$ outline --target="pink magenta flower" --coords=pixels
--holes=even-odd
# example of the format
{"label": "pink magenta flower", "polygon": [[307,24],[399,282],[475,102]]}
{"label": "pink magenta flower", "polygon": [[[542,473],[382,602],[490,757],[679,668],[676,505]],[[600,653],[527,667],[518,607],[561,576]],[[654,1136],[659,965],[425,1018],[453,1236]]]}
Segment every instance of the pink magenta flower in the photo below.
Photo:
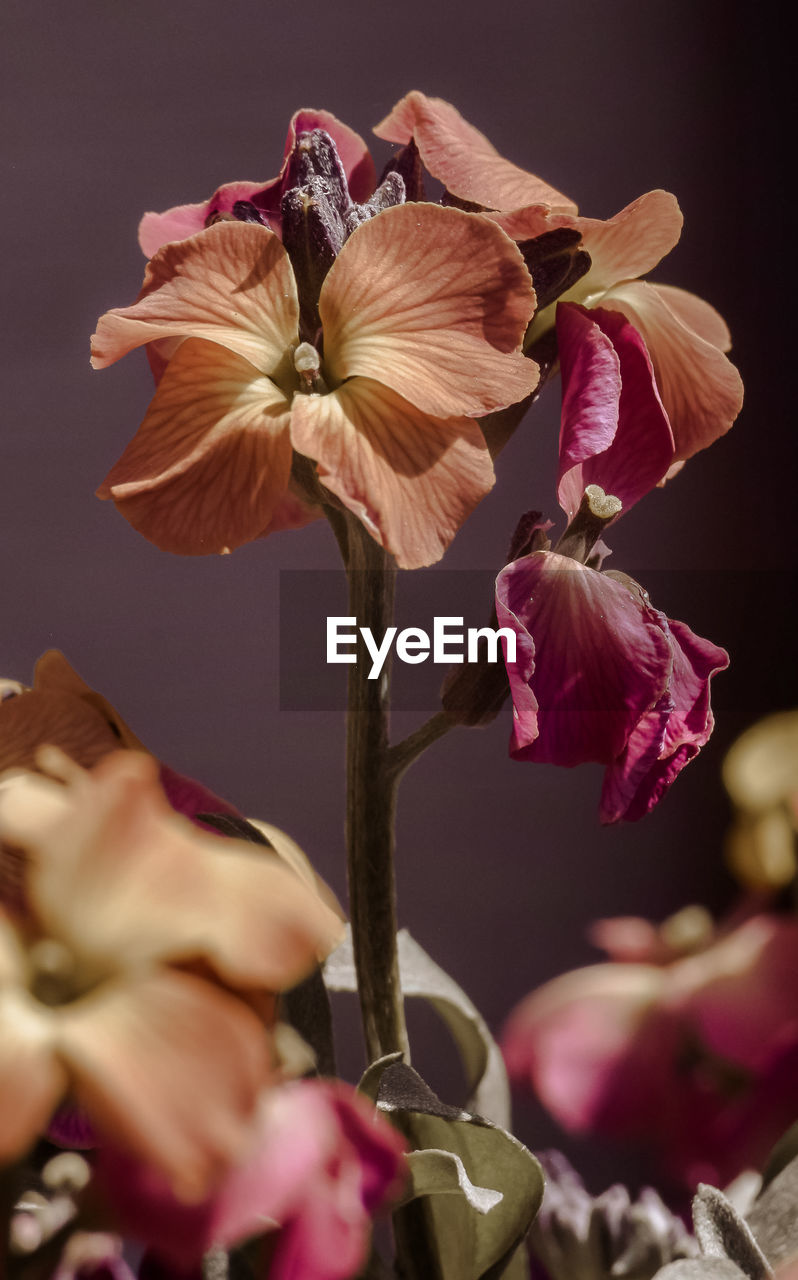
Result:
{"label": "pink magenta flower", "polygon": [[[607,765],[599,811],[602,821],[635,820],[648,812],[709,736],[714,725],[708,694],[711,675],[728,665],[727,653],[652,607],[644,590],[624,575],[592,568],[593,547],[604,528],[652,488],[673,456],[673,436],[656,389],[646,348],[637,330],[617,313],[560,303],[557,323],[563,382],[558,498],[571,523],[554,551],[538,548],[509,564],[497,577],[496,605],[499,624],[516,632],[517,660],[507,666],[515,716],[510,749],[513,758],[572,766],[592,760]],[[539,532],[534,547],[549,545]]]}
{"label": "pink magenta flower", "polygon": [[[403,145],[413,139],[426,167],[458,201],[487,210],[509,235],[521,243],[562,227],[578,231],[591,260],[590,270],[564,295],[563,300],[620,311],[641,331],[649,351],[659,391],[674,434],[674,467],[714,441],[730,427],[742,406],[742,381],[724,354],[732,344],[725,322],[709,304],[685,290],[640,281],[678,242],[683,221],[675,196],[662,190],[647,192],[608,221],[579,217],[575,205],[541,180],[502,159],[486,139],[445,102],[414,91],[405,96],[375,129],[378,136]],[[554,323],[554,309],[551,305],[538,312],[528,339],[529,346]]]}
{"label": "pink magenta flower", "polygon": [[[564,1127],[575,1132],[593,1132],[634,1141],[652,1148],[671,1174],[693,1189],[699,1180],[723,1186],[744,1169],[760,1167],[776,1140],[794,1120],[798,1101],[798,992],[794,981],[798,957],[798,924],[787,916],[759,915],[717,933],[691,954],[670,951],[660,935],[649,959],[642,950],[633,961],[599,964],[560,976],[529,995],[511,1014],[503,1033],[503,1049],[512,1080],[531,1088]],[[600,941],[612,947],[616,932],[622,961],[626,957],[633,924],[642,936],[650,925],[626,920],[602,922]]]}
{"label": "pink magenta flower", "polygon": [[372,1219],[381,1205],[398,1190],[405,1175],[404,1142],[400,1134],[354,1089],[340,1082],[305,1081],[271,1090],[261,1098],[251,1146],[246,1158],[229,1172],[212,1197],[197,1205],[178,1204],[163,1178],[111,1148],[98,1152],[98,1177],[117,1207],[123,1230],[150,1245],[157,1256],[187,1268],[212,1246],[229,1246],[266,1230],[275,1235],[268,1272],[270,1280],[344,1280],[358,1273],[367,1256]]}
{"label": "pink magenta flower", "polygon": [[341,920],[316,891],[285,865],[242,842],[206,835],[171,810],[158,784],[157,765],[150,757],[129,750],[107,757],[88,774],[52,748],[39,762],[52,776],[17,772],[0,783],[0,841],[25,853],[26,918],[19,922],[0,909],[0,1161],[17,1158],[46,1127],[56,1106],[66,1099],[84,1110],[98,1134],[160,1170],[180,1199],[202,1199],[246,1148],[258,1097],[276,1073],[269,1034],[242,996],[286,990],[308,973],[339,939]]}
{"label": "pink magenta flower", "polygon": [[[538,368],[520,349],[536,301],[531,281],[518,248],[491,221],[433,205],[394,203],[380,212],[355,210],[356,229],[345,228],[334,200],[349,200],[339,173],[336,186],[319,177],[298,192],[322,191],[297,208],[324,213],[343,243],[339,251],[328,236],[332,265],[304,262],[297,276],[282,240],[259,221],[223,221],[159,250],[149,264],[137,302],[102,316],[92,346],[94,367],[106,367],[137,346],[171,341],[157,391],[139,431],[98,492],[112,498],[130,523],[163,549],[186,554],[225,552],[284,524],[286,503],[298,501],[291,475],[295,452],[314,461],[320,482],[407,568],[437,561],[464,519],[494,483],[493,468],[477,418],[522,400],[538,384]],[[386,199],[399,200],[403,184],[397,177]],[[329,138],[313,145],[331,155]]]}

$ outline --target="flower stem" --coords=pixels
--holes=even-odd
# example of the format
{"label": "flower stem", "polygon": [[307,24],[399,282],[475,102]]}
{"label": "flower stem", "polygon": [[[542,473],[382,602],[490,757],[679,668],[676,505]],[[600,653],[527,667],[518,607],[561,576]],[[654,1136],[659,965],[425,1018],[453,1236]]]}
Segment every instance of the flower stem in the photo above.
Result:
{"label": "flower stem", "polygon": [[[389,676],[387,661],[378,679],[368,679],[372,664],[359,631],[355,662],[349,667],[347,733],[347,796],[346,815],[349,903],[360,1004],[369,1061],[399,1050],[410,1060],[398,966],[395,879],[393,862],[397,775],[388,768]],[[355,518],[348,518],[349,614],[357,619],[357,627],[369,627],[374,636],[381,638],[392,621],[395,578],[394,562]]]}

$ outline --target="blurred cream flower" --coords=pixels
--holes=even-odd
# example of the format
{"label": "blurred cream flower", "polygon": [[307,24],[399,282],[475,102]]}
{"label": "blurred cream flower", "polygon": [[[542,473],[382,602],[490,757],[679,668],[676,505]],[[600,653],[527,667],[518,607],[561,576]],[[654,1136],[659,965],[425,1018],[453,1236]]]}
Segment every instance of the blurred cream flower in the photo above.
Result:
{"label": "blurred cream flower", "polygon": [[337,942],[342,923],[327,901],[279,860],[243,842],[203,834],[170,808],[158,784],[157,761],[128,750],[105,757],[89,774],[53,748],[37,758],[45,776],[19,772],[0,780],[0,842],[24,853],[27,913],[24,922],[0,911],[0,1161],[19,1157],[46,1126],[56,1105],[68,1096],[84,1108],[101,1135],[164,1173],[177,1196],[188,1201],[204,1197],[247,1147],[258,1095],[277,1074],[270,1037],[251,1008],[235,994],[289,988],[306,975]]}
{"label": "blurred cream flower", "polygon": [[798,833],[798,711],[786,711],[766,717],[744,732],[727,753],[723,768],[723,781],[736,810],[734,822],[727,836],[726,847],[727,860],[734,875],[746,886],[756,891],[775,892],[792,882],[798,869],[796,858],[796,837]]}

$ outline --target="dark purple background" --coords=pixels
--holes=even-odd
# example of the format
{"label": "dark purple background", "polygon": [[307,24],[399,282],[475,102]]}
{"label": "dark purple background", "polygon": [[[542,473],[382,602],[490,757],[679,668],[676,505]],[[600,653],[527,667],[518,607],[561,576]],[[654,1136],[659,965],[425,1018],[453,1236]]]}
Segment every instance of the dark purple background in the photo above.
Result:
{"label": "dark purple background", "polygon": [[[648,498],[613,534],[614,563],[649,585],[656,604],[731,650],[733,669],[717,681],[715,738],[655,813],[638,825],[602,831],[596,821],[600,768],[572,772],[514,764],[507,758],[508,715],[484,732],[451,734],[410,774],[400,800],[398,868],[401,920],[470,993],[495,1028],[520,995],[558,971],[596,957],[583,937],[588,921],[605,914],[637,913],[660,917],[693,899],[720,908],[733,892],[719,862],[727,809],[718,778],[723,749],[758,714],[796,702],[794,645],[786,614],[795,592],[792,370],[785,177],[786,53],[765,9],[752,26],[742,5],[700,0],[560,0],[556,3],[417,0],[387,7],[356,0],[307,0],[303,5],[72,1],[62,5],[6,0],[2,19],[4,336],[0,457],[1,580],[0,673],[28,679],[37,654],[55,645],[119,707],[153,751],[257,815],[287,827],[343,895],[343,721],[337,713],[279,711],[278,585],[280,568],[335,569],[336,548],[325,524],[243,548],[228,558],[183,560],[156,551],[92,493],[142,418],[151,387],[143,356],[96,375],[88,366],[88,338],[101,311],[133,300],[143,271],[135,232],[141,212],[207,196],[220,181],[276,174],[289,116],[299,106],[329,107],[364,135],[411,86],[450,100],[510,158],[572,195],[588,215],[606,217],[651,187],[675,191],[687,219],[683,241],[655,275],[711,299],[730,323],[748,404],[733,434],[693,461],[672,485]],[[553,473],[559,393],[553,386],[499,461],[497,488],[461,531],[442,569],[498,569],[517,514],[533,505],[555,514]],[[423,1018],[421,1065],[434,1083],[452,1089],[452,1062]],[[575,1147],[597,1182],[633,1168],[615,1155]],[[519,1133],[532,1146],[554,1141],[555,1128],[527,1105],[519,1113]],[[452,612],[433,569],[423,580],[433,612]],[[407,713],[396,728],[405,733],[419,718]],[[389,149],[376,143],[378,166]]]}

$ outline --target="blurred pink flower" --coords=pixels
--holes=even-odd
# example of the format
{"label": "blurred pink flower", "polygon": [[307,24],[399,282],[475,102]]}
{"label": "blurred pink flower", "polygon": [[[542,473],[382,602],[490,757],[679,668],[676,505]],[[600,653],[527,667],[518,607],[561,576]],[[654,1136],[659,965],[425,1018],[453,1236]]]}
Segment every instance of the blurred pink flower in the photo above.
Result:
{"label": "blurred pink flower", "polygon": [[645,345],[636,329],[617,313],[560,303],[557,320],[563,384],[558,498],[571,523],[553,552],[540,531],[531,551],[510,563],[497,577],[496,606],[499,625],[516,633],[516,662],[506,664],[515,714],[510,750],[514,759],[573,766],[593,760],[607,766],[599,811],[602,821],[635,820],[651,810],[681,770],[707,741],[713,726],[708,687],[712,675],[729,664],[727,653],[652,607],[645,591],[626,575],[599,571],[595,547],[601,532],[656,484],[673,457],[673,437],[657,391]]}
{"label": "blurred pink flower", "polygon": [[252,845],[203,834],[170,808],[157,782],[157,763],[141,753],[121,751],[104,759],[88,774],[52,747],[39,762],[51,775],[8,774],[0,785],[0,843],[23,850],[26,912],[23,922],[0,910],[0,1161],[18,1157],[47,1126],[55,1107],[66,1098],[84,1109],[97,1133],[160,1169],[181,1199],[201,1199],[246,1146],[257,1100],[264,1085],[278,1076],[269,1036],[256,1012],[235,995],[287,989],[310,971],[338,940],[341,920],[313,888],[275,858],[264,858]]}
{"label": "blurred pink flower", "polygon": [[361,223],[346,239],[324,279],[317,305],[324,341],[299,342],[300,306],[305,298],[282,242],[263,225],[237,221],[217,223],[187,240],[165,246],[152,258],[137,302],[101,317],[92,345],[94,368],[104,368],[135,348],[161,339],[179,339],[137,434],[98,492],[113,499],[130,523],[163,549],[183,554],[222,553],[269,532],[291,493],[294,451],[314,461],[319,479],[406,568],[437,561],[458,528],[495,481],[487,446],[475,419],[523,399],[538,383],[538,367],[520,351],[523,336],[534,309],[534,291],[519,250],[492,222],[429,204],[397,204]]}
{"label": "blurred pink flower", "polygon": [[[678,243],[683,219],[674,195],[660,190],[647,192],[608,221],[579,217],[575,205],[543,181],[502,159],[488,141],[447,103],[414,90],[405,96],[375,129],[378,136],[403,145],[414,139],[425,167],[466,207],[485,210],[510,236],[521,243],[562,227],[578,231],[591,260],[590,271],[562,296],[563,300],[615,310],[626,316],[642,334],[650,354],[659,391],[673,431],[675,443],[674,468],[728,430],[742,406],[742,379],[724,354],[730,347],[730,336],[724,321],[707,302],[681,289],[640,281]],[[548,306],[538,313],[526,342],[531,346],[554,322],[554,306]]]}
{"label": "blurred pink flower", "polygon": [[[798,923],[792,918],[760,914],[720,931],[689,954],[669,950],[664,937],[654,937],[648,961],[642,948],[635,960],[594,965],[553,979],[527,997],[510,1015],[501,1040],[512,1081],[530,1087],[565,1128],[631,1140],[652,1149],[670,1174],[692,1189],[699,1180],[722,1186],[747,1167],[759,1168],[776,1140],[794,1120],[798,1102],[798,990],[794,979],[798,962]],[[602,922],[602,940],[626,954],[633,922]],[[651,927],[639,921],[638,938]]]}
{"label": "blurred pink flower", "polygon": [[156,1255],[179,1267],[188,1267],[213,1245],[229,1246],[264,1231],[269,1232],[269,1280],[343,1280],[357,1273],[367,1257],[372,1217],[399,1189],[404,1176],[404,1142],[398,1132],[355,1090],[341,1082],[303,1081],[271,1090],[261,1097],[252,1145],[243,1161],[231,1170],[210,1199],[192,1206],[177,1204],[162,1176],[110,1148],[98,1152],[98,1178],[117,1207],[124,1232],[148,1244]]}

